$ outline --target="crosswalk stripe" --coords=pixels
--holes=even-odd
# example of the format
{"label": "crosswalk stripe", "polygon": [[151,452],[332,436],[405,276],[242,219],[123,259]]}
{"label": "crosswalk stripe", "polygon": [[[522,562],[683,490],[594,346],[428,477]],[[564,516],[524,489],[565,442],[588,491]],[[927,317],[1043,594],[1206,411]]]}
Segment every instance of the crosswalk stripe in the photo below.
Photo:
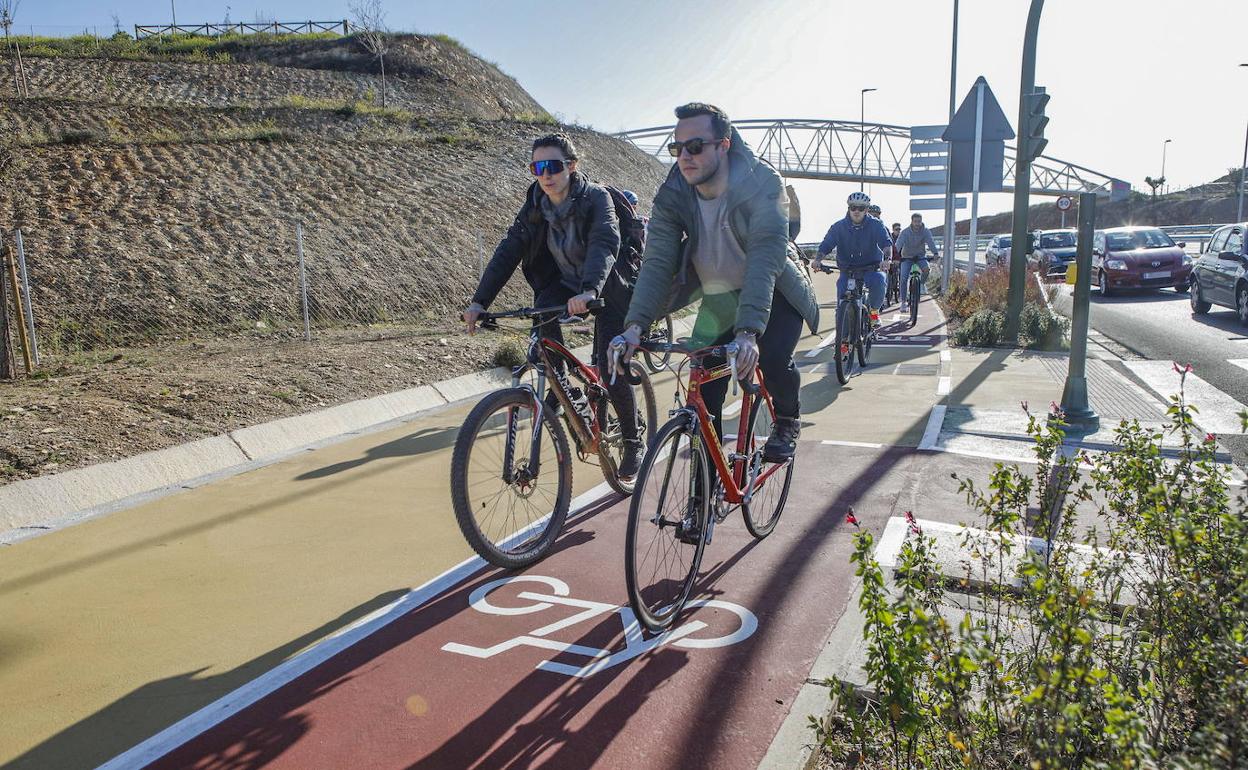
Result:
{"label": "crosswalk stripe", "polygon": [[[1199,411],[1192,418],[1204,430],[1213,433],[1238,434],[1243,430],[1238,413],[1248,407],[1204,380],[1194,373],[1187,373],[1184,385],[1184,393],[1187,403],[1195,405]],[[1180,376],[1174,372],[1172,361],[1125,361],[1124,365],[1143,380],[1148,386],[1169,403],[1169,396],[1178,392],[1180,387]]]}

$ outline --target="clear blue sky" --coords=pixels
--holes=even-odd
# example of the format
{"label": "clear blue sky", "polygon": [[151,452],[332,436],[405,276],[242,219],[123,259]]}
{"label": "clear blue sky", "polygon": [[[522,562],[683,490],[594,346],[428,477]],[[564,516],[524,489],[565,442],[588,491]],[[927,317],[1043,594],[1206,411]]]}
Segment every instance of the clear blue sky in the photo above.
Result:
{"label": "clear blue sky", "polygon": [[[670,123],[672,106],[695,99],[718,103],[736,118],[794,117],[858,119],[860,87],[879,88],[867,97],[867,119],[905,125],[944,122],[948,104],[951,0],[720,0],[714,3],[661,0],[544,2],[525,0],[471,0],[402,2],[386,0],[389,26],[398,29],[449,34],[514,77],[548,109],[562,118],[608,131]],[[1047,0],[1041,28],[1036,82],[1051,92],[1048,154],[1127,179],[1142,189],[1144,176],[1160,174],[1162,142],[1171,137],[1165,170],[1172,187],[1191,186],[1220,176],[1241,161],[1248,110],[1248,56],[1248,1],[1229,0]],[[985,75],[1012,121],[1016,115],[1021,41],[1028,3],[1023,0],[962,0],[958,72],[959,101],[977,75]],[[123,25],[168,22],[171,6],[162,0],[21,0],[16,26],[35,25],[35,32],[63,34],[93,26],[108,32],[115,12]],[[228,3],[231,19],[334,19],[349,16],[347,4],[322,0],[240,0]],[[843,200],[852,184],[799,182],[809,239],[843,211]],[[227,2],[177,0],[177,17],[184,24],[225,18]],[[886,219],[902,219],[908,211],[905,187],[877,186],[871,192],[884,207]],[[1007,209],[1009,198],[986,195],[981,214]]]}

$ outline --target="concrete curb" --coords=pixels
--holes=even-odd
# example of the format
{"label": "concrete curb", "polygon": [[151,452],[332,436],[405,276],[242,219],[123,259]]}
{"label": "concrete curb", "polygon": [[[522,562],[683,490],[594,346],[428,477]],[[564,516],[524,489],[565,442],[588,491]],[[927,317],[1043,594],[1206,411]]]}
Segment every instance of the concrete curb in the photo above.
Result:
{"label": "concrete curb", "polygon": [[[309,413],[263,423],[181,445],[46,476],[20,481],[0,487],[0,544],[9,544],[156,498],[279,461],[297,451],[333,443],[409,420],[435,409],[488,392],[510,382],[510,370],[500,367],[432,384],[353,401]],[[577,351],[578,355],[589,353],[587,348]]]}

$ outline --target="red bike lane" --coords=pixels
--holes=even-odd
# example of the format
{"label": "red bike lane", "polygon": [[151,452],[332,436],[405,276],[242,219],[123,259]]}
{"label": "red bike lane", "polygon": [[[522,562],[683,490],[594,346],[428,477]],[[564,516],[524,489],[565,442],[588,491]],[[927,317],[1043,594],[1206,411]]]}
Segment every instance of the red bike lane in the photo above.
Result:
{"label": "red bike lane", "polygon": [[754,542],[736,513],[716,528],[703,563],[693,609],[668,633],[654,639],[638,630],[628,609],[623,572],[623,547],[628,501],[611,497],[571,518],[553,554],[528,570],[511,573],[490,568],[437,596],[155,762],[154,767],[439,768],[548,766],[553,767],[754,768],[762,758],[849,596],[851,533],[843,514],[853,504],[863,525],[880,530],[896,497],[877,492],[907,485],[909,449],[870,451],[802,443],[789,502],[778,527],[768,539]]}

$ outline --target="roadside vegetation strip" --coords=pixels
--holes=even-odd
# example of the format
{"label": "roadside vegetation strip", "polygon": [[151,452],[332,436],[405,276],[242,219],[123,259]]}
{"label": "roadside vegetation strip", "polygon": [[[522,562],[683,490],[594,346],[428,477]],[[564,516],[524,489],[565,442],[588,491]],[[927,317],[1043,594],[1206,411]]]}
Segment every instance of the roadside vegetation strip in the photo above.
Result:
{"label": "roadside vegetation strip", "polygon": [[[1182,393],[1170,418],[1189,450],[1170,463],[1157,452],[1163,431],[1126,423],[1117,430],[1118,451],[1092,456],[1065,451],[1059,413],[1037,417],[1029,427],[1039,462],[1028,476],[1016,466],[998,467],[985,486],[959,478],[976,532],[907,515],[889,523],[879,545],[869,530],[856,533],[853,560],[863,578],[858,603],[861,619],[862,681],[836,680],[830,690],[831,719],[815,719],[824,762],[901,767],[920,757],[924,767],[1008,767],[1021,755],[1043,770],[1082,766],[1142,767],[1157,764],[1216,768],[1242,748],[1242,665],[1248,605],[1235,599],[1248,579],[1248,525],[1243,498],[1229,496],[1226,469],[1216,463],[1216,441],[1198,435]],[[1079,535],[1088,515],[1095,516],[1095,534]],[[950,603],[950,578],[964,599]]]}
{"label": "roadside vegetation strip", "polygon": [[[333,633],[253,680],[184,718],[100,766],[99,770],[127,770],[148,765],[209,730],[409,613],[491,566],[477,555],[463,561],[383,607]],[[572,517],[613,493],[605,482],[571,500],[568,516]],[[512,535],[505,543],[515,542],[546,521],[542,518]]]}

